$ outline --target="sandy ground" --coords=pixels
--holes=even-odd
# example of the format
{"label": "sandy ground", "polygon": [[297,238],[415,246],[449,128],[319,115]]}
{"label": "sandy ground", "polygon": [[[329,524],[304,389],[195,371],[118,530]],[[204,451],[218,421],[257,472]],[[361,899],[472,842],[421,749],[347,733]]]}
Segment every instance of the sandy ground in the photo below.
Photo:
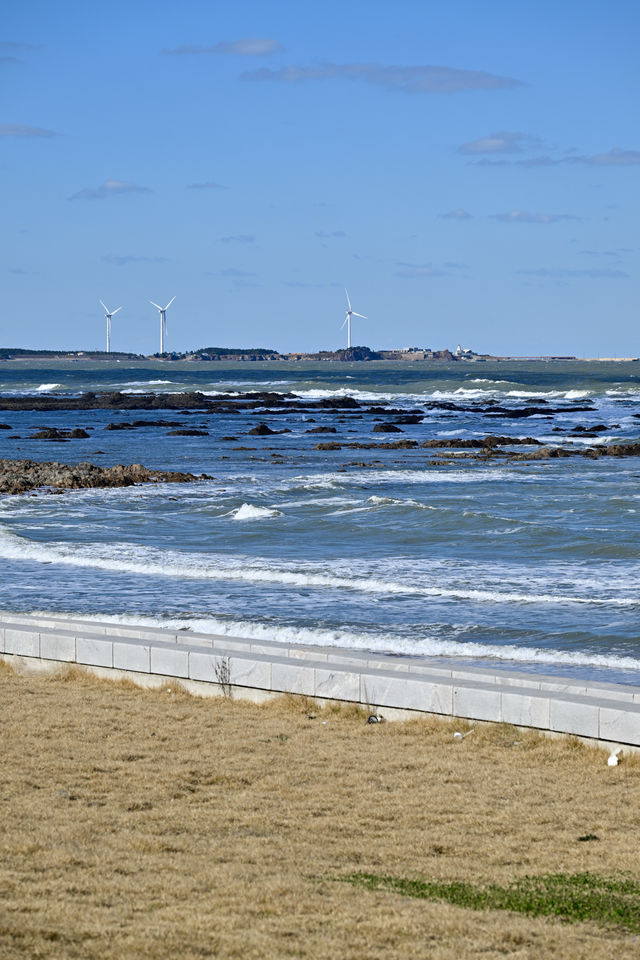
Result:
{"label": "sandy ground", "polygon": [[[638,870],[640,811],[640,759],[609,769],[605,753],[567,740],[556,741],[495,724],[479,728],[461,743],[453,738],[456,723],[426,720],[368,725],[357,710],[320,710],[309,720],[310,704],[286,698],[263,707],[217,699],[199,700],[167,689],[151,692],[70,673],[65,678],[25,678],[0,665],[2,752],[0,851],[0,955],[4,958],[233,958],[386,958],[549,958],[638,960],[640,940],[621,931],[495,912],[483,913],[351,887],[332,878],[354,871],[443,879],[506,881],[528,873]],[[578,841],[584,834],[597,834],[598,841]]]}

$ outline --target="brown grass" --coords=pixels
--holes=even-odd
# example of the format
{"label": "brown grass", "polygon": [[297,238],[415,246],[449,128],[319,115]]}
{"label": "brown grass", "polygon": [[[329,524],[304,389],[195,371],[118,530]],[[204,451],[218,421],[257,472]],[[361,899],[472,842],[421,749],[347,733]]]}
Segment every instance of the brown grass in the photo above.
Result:
{"label": "brown grass", "polygon": [[[424,720],[366,725],[361,711],[323,709],[289,698],[262,707],[223,699],[198,700],[176,691],[141,691],[131,685],[100,682],[76,673],[59,679],[19,677],[3,666],[0,670],[2,741],[0,848],[0,957],[37,958],[283,958],[366,960],[495,958],[637,958],[639,940],[619,931],[495,912],[475,913],[458,907],[350,887],[331,878],[354,871],[437,879],[507,882],[525,874],[590,871],[605,874],[637,870],[640,817],[640,760],[633,758],[608,769],[604,753],[568,740],[554,741],[503,726],[482,726],[460,743],[452,739],[456,724]],[[598,841],[578,841],[592,833]]]}

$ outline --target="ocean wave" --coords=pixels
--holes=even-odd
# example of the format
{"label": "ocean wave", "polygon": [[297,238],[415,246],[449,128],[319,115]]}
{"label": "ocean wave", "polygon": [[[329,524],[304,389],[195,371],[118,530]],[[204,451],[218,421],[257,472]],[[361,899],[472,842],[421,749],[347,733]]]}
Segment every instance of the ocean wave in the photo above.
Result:
{"label": "ocean wave", "polygon": [[511,644],[502,645],[438,638],[426,635],[406,635],[380,632],[347,630],[343,627],[311,627],[305,624],[286,623],[219,617],[163,617],[128,614],[115,615],[98,612],[93,614],[41,610],[32,612],[34,616],[67,616],[76,621],[86,622],[97,621],[135,627],[158,627],[173,631],[182,631],[232,637],[240,637],[258,642],[272,642],[329,648],[333,647],[381,654],[491,661],[512,664],[545,665],[551,667],[586,667],[633,672],[640,671],[640,660],[629,656],[522,646]]}
{"label": "ocean wave", "polygon": [[36,392],[49,392],[54,390],[60,387],[62,385],[59,383],[44,383],[39,385],[39,386],[35,388]]}
{"label": "ocean wave", "polygon": [[276,509],[252,505],[244,502],[240,507],[232,511],[228,516],[237,521],[251,521],[282,516],[282,512]]}
{"label": "ocean wave", "polygon": [[0,527],[0,558],[94,569],[144,576],[169,577],[197,580],[238,582],[330,590],[342,590],[363,594],[378,594],[384,596],[405,596],[499,604],[557,604],[583,606],[634,607],[640,604],[638,597],[604,597],[526,592],[501,588],[474,589],[467,586],[468,581],[433,585],[369,575],[352,575],[353,563],[345,566],[333,560],[330,573],[319,564],[290,563],[278,565],[271,560],[162,550],[123,542],[114,544],[45,544],[23,537]]}

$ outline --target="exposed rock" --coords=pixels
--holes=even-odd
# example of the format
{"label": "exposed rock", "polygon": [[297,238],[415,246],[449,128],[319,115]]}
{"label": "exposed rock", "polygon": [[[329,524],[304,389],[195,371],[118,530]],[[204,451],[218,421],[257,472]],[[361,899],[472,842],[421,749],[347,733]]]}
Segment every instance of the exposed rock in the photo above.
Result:
{"label": "exposed rock", "polygon": [[19,494],[42,487],[50,487],[56,490],[107,487],[123,487],[141,483],[174,482],[192,482],[198,479],[211,479],[204,474],[200,477],[182,472],[151,470],[140,464],[124,465],[119,464],[112,467],[101,467],[89,462],[83,462],[73,465],[68,465],[57,462],[38,462],[30,460],[0,460],[0,493],[11,494]]}
{"label": "exposed rock", "polygon": [[326,442],[315,445],[314,449],[319,450],[325,451],[336,450],[341,450],[342,448],[341,444],[334,442]]}
{"label": "exposed rock", "polygon": [[269,435],[273,435],[277,432],[273,430],[265,423],[261,423],[247,431],[251,435],[257,435],[262,436]]}
{"label": "exposed rock", "polygon": [[335,427],[324,426],[321,426],[306,430],[306,433],[330,433],[335,434],[337,431]]}
{"label": "exposed rock", "polygon": [[9,424],[1,423],[0,424],[0,430],[8,430],[13,429]]}
{"label": "exposed rock", "polygon": [[210,436],[206,430],[192,429],[185,429],[187,428],[171,431],[170,431],[165,435],[170,436]]}
{"label": "exposed rock", "polygon": [[414,449],[419,446],[418,441],[407,439],[388,442],[357,442],[349,443],[348,446],[351,449],[390,449],[394,450],[405,449]]}
{"label": "exposed rock", "polygon": [[65,442],[72,439],[87,439],[90,435],[84,430],[79,428],[75,428],[71,430],[61,430],[57,428],[45,428],[30,436],[28,439],[35,440],[40,440],[60,442]]}
{"label": "exposed rock", "polygon": [[113,422],[106,425],[104,429],[109,431],[114,430],[128,430],[146,427],[180,427],[181,423],[176,421],[164,420],[141,420],[117,422]]}
{"label": "exposed rock", "polygon": [[402,433],[403,431],[397,426],[391,423],[377,423],[373,428],[373,432],[394,433]]}
{"label": "exposed rock", "polygon": [[481,439],[469,438],[443,438],[425,441],[420,445],[424,448],[439,448],[480,449],[493,448],[501,446],[526,445],[541,445],[541,441],[531,437],[522,438],[488,435]]}

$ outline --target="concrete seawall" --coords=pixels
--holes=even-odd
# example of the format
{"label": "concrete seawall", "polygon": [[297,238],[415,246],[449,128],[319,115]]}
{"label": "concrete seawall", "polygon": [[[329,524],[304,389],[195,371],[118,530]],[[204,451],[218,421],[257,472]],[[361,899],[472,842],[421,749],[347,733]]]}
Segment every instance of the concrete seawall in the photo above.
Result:
{"label": "concrete seawall", "polygon": [[287,693],[360,704],[391,719],[410,711],[481,721],[503,722],[550,732],[570,734],[607,743],[640,747],[640,686],[603,683],[458,665],[453,661],[383,655],[338,648],[317,647],[102,622],[2,613],[0,617],[0,657],[8,663],[54,668],[56,664],[74,664],[101,675],[127,676],[141,685],[159,685],[171,681],[201,695],[232,695],[240,698],[263,699]]}

